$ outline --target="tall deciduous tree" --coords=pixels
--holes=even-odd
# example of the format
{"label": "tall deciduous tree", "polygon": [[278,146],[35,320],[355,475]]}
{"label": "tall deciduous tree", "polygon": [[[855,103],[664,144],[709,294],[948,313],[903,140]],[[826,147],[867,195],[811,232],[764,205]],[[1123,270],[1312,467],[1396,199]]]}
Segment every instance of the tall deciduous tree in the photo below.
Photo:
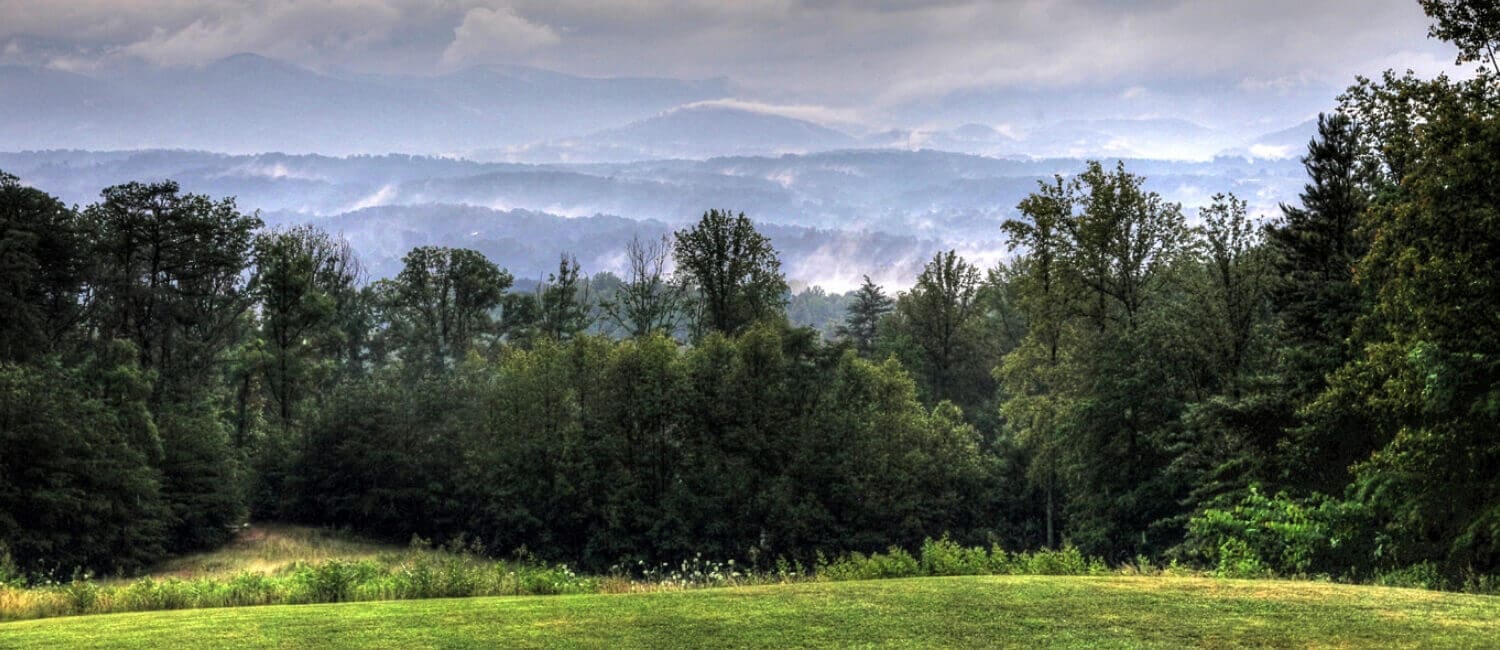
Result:
{"label": "tall deciduous tree", "polygon": [[309,226],[267,232],[256,238],[256,270],[250,287],[260,306],[260,335],[265,343],[264,375],[272,413],[283,428],[291,427],[299,413],[299,402],[324,387],[347,350],[346,333],[341,325],[349,316],[340,312],[354,304],[361,268],[347,242]]}
{"label": "tall deciduous tree", "polygon": [[407,361],[424,362],[440,367],[460,358],[485,337],[498,334],[493,312],[498,308],[513,278],[476,251],[468,249],[426,246],[414,249],[403,258],[404,266],[398,276],[383,287],[383,300],[391,334],[398,342]]}
{"label": "tall deciduous tree", "polygon": [[644,242],[637,236],[633,236],[626,249],[628,277],[612,298],[602,303],[601,308],[608,319],[635,338],[645,337],[654,332],[672,333],[677,327],[683,305],[683,291],[681,285],[671,278],[667,266],[672,254],[671,238],[664,237],[658,242]]}
{"label": "tall deciduous tree", "polygon": [[962,384],[959,368],[964,358],[974,352],[978,294],[980,277],[978,269],[950,250],[936,255],[925,266],[912,289],[901,296],[895,307],[921,353],[923,375],[930,381],[929,388],[936,400],[957,398]]}
{"label": "tall deciduous tree", "polygon": [[1424,12],[1436,21],[1430,28],[1429,35],[1452,43],[1459,48],[1458,63],[1473,62],[1488,64],[1490,72],[1500,75],[1500,8],[1493,0],[1419,0]]}
{"label": "tall deciduous tree", "polygon": [[788,287],[781,272],[779,259],[769,240],[756,231],[752,222],[742,213],[734,217],[729,211],[709,210],[694,227],[676,232],[674,254],[678,271],[691,284],[697,303],[697,328],[700,333],[714,331],[734,335],[756,322],[780,316],[785,303]]}

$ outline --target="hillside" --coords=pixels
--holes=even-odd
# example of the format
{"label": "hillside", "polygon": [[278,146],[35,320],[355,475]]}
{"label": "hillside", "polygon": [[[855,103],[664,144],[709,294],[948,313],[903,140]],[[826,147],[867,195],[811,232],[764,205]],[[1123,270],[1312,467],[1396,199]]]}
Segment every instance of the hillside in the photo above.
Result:
{"label": "hillside", "polygon": [[160,647],[169,642],[180,647],[457,647],[477,645],[516,647],[841,647],[864,645],[915,647],[1069,646],[1181,647],[1186,646],[1476,647],[1500,638],[1500,598],[1423,591],[1296,582],[1225,581],[1194,578],[1099,577],[1008,577],[933,578],[841,583],[815,583],[649,594],[485,598],[302,606],[278,606],[79,617],[0,624],[0,647]]}

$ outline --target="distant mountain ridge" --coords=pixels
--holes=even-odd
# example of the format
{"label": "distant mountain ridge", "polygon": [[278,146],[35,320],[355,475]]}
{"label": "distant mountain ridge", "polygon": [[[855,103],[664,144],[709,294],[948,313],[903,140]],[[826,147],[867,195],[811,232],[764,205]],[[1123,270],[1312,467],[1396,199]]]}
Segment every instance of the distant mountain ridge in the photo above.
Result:
{"label": "distant mountain ridge", "polygon": [[619,127],[599,131],[584,136],[524,147],[507,152],[474,152],[481,158],[510,158],[534,162],[625,162],[639,160],[678,158],[704,159],[718,156],[796,154],[851,148],[859,145],[859,140],[848,134],[810,121],[748,109],[715,105],[692,104],[665,111],[657,115]]}
{"label": "distant mountain ridge", "polygon": [[[360,247],[392,264],[415,241],[470,246],[494,239],[496,250],[529,262],[516,268],[529,269],[565,250],[604,266],[629,236],[620,224],[654,224],[651,234],[682,227],[712,207],[745,212],[761,226],[774,230],[790,278],[841,290],[856,286],[865,272],[894,287],[911,281],[924,254],[949,247],[986,266],[1007,255],[1001,223],[1017,216],[1016,205],[1042,181],[1083,170],[1083,159],[998,158],[929,150],[843,149],[812,153],[577,164],[486,163],[453,158],[398,155],[340,157],[284,154],[234,155],[189,151],[60,151],[0,153],[0,168],[70,203],[85,204],[98,200],[100,188],[128,181],[174,179],[188,192],[236,197],[241,210],[258,210],[271,222],[311,221],[365,243]],[[1190,216],[1217,192],[1233,192],[1249,201],[1252,214],[1273,214],[1279,202],[1293,200],[1306,175],[1297,160],[1228,157],[1199,162],[1126,159],[1127,170],[1147,177],[1146,187],[1182,204]],[[504,241],[521,222],[540,224],[520,249]],[[539,222],[526,214],[546,215]]]}
{"label": "distant mountain ridge", "polygon": [[105,149],[178,148],[234,152],[285,151],[336,155],[385,152],[446,153],[486,146],[515,145],[558,138],[621,125],[688,103],[727,97],[732,92],[727,79],[589,78],[514,66],[486,66],[433,77],[324,74],[254,54],[236,54],[199,67],[167,68],[125,64],[93,76],[40,67],[0,66],[0,146],[9,150],[69,148]]}
{"label": "distant mountain ridge", "polygon": [[837,123],[820,123],[812,112],[751,101],[726,77],[689,80],[642,77],[595,78],[511,65],[481,65],[435,76],[318,72],[255,54],[236,54],[196,67],[160,67],[126,59],[86,74],[33,66],[0,65],[0,150],[77,148],[95,150],[171,148],[246,153],[273,151],[340,155],[396,152],[464,156],[488,160],[536,163],[609,162],[672,158],[703,159],[719,156],[800,154],[855,148],[932,149],[987,156],[1206,160],[1219,153],[1277,157],[1306,143],[1283,143],[1272,133],[1248,144],[1245,129],[1223,131],[1175,117],[1085,119],[1060,117],[1078,111],[1038,112],[1029,125],[966,120],[957,126],[907,126],[859,122],[858,111],[830,112],[841,116]]}

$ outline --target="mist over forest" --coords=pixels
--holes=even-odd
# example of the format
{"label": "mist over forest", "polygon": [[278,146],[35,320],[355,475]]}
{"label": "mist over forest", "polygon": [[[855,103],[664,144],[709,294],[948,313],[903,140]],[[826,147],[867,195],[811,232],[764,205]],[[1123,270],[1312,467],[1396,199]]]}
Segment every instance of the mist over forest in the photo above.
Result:
{"label": "mist over forest", "polygon": [[227,0],[199,3],[0,0],[0,645],[160,647],[167,629],[197,644],[362,645],[835,646],[1479,646],[1500,637],[1500,7],[1492,0],[851,2]]}

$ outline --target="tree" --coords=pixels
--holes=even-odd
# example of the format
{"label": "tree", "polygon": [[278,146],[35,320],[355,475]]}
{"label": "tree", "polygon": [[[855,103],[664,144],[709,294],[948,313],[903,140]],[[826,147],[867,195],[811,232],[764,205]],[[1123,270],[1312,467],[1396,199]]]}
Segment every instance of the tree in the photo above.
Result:
{"label": "tree", "polygon": [[974,351],[974,331],[980,275],[977,269],[950,250],[936,255],[925,266],[914,287],[897,299],[896,310],[922,353],[922,371],[936,400],[954,399],[962,387],[958,371],[962,358]]}
{"label": "tree", "polygon": [[1497,52],[1500,48],[1500,7],[1488,0],[1419,0],[1424,12],[1437,22],[1430,27],[1429,36],[1451,42],[1459,48],[1458,63],[1487,61],[1493,73],[1500,74],[1500,62],[1497,58]]}
{"label": "tree", "polygon": [[501,303],[513,278],[476,251],[468,249],[426,246],[413,249],[403,259],[404,267],[398,275],[381,289],[384,312],[393,336],[408,362],[424,363],[430,367],[442,367],[460,358],[485,337],[499,334],[492,313]]}
{"label": "tree", "polygon": [[681,312],[684,297],[681,285],[670,278],[666,266],[672,254],[672,240],[665,236],[657,242],[642,242],[636,234],[628,244],[626,251],[628,274],[626,281],[611,299],[602,302],[600,306],[606,317],[635,338],[645,337],[654,332],[672,333],[676,328]]}
{"label": "tree", "polygon": [[894,309],[894,301],[890,298],[866,275],[860,288],[855,292],[853,302],[849,307],[845,323],[837,329],[838,335],[852,342],[856,351],[863,357],[867,358],[873,353],[875,342],[878,332],[877,327],[881,319]]}
{"label": "tree", "polygon": [[1373,292],[1372,305],[1354,326],[1355,354],[1329,378],[1327,390],[1307,409],[1314,422],[1351,416],[1368,425],[1366,447],[1377,450],[1355,467],[1355,496],[1374,509],[1391,541],[1386,550],[1399,563],[1441,559],[1454,575],[1464,566],[1484,573],[1500,566],[1500,484],[1494,480],[1500,452],[1494,433],[1500,426],[1500,291],[1500,191],[1495,183],[1500,164],[1500,84],[1484,76],[1467,82],[1390,79],[1384,87],[1364,86],[1352,90],[1347,110],[1359,125],[1397,115],[1416,127],[1400,141],[1401,174],[1373,200],[1363,216],[1371,247],[1358,264],[1355,281]]}
{"label": "tree", "polygon": [[678,271],[683,274],[696,294],[698,312],[695,325],[701,334],[711,331],[734,335],[754,323],[780,315],[788,288],[780,269],[780,262],[769,241],[755,230],[753,223],[742,213],[733,217],[729,211],[711,210],[704,214],[696,226],[675,232],[674,256]]}
{"label": "tree", "polygon": [[163,449],[145,403],[151,389],[128,343],[108,346],[83,366],[70,369],[50,360],[30,367],[0,361],[0,545],[24,573],[61,580],[78,568],[101,574],[137,571],[161,559],[165,553],[167,515],[155,466]]}
{"label": "tree", "polygon": [[[1287,415],[1279,419],[1291,418],[1325,389],[1327,376],[1349,360],[1356,319],[1366,310],[1366,299],[1355,280],[1355,270],[1370,243],[1360,227],[1372,193],[1364,159],[1360,130],[1346,113],[1337,113],[1319,117],[1319,134],[1310,143],[1304,165],[1310,179],[1301,194],[1300,206],[1282,205],[1282,220],[1266,228],[1266,243],[1274,276],[1269,289],[1270,304],[1279,322],[1277,371]],[[1367,456],[1375,448],[1366,423],[1346,418],[1351,412],[1314,423],[1303,420],[1292,427],[1282,448],[1284,471],[1300,487],[1332,492],[1347,484],[1349,465]]]}
{"label": "tree", "polygon": [[260,336],[265,342],[265,360],[263,370],[274,416],[283,429],[291,427],[299,413],[297,405],[311,393],[324,388],[339,362],[346,362],[346,333],[340,324],[350,317],[339,312],[354,305],[361,268],[347,242],[309,226],[261,233],[255,244],[256,269],[250,287],[260,307]]}
{"label": "tree", "polygon": [[1247,203],[1231,194],[1216,194],[1210,206],[1200,209],[1200,229],[1208,274],[1207,295],[1203,307],[1208,313],[1207,324],[1212,345],[1210,379],[1213,390],[1229,389],[1233,394],[1238,392],[1237,382],[1250,361],[1252,349],[1258,342],[1258,325],[1263,322],[1268,269],[1261,253],[1261,230],[1247,217]]}
{"label": "tree", "polygon": [[21,185],[16,177],[0,171],[0,312],[6,315],[0,322],[0,360],[24,361],[60,348],[63,341],[74,332],[83,314],[82,295],[87,278],[90,256],[86,248],[88,233],[77,214],[46,193]]}
{"label": "tree", "polygon": [[179,390],[189,399],[210,383],[218,354],[232,345],[240,316],[251,305],[244,272],[251,259],[252,232],[263,224],[257,216],[240,214],[232,198],[215,201],[204,195],[180,194],[176,182],[130,183],[103,189],[101,202],[88,207],[84,214],[94,234],[92,250],[96,264],[91,283],[97,305],[90,315],[100,337],[130,340],[139,351],[141,368],[158,373],[152,405],[166,403]]}
{"label": "tree", "polygon": [[549,274],[548,279],[538,288],[539,318],[540,332],[556,341],[564,341],[585,331],[593,321],[587,278],[580,278],[580,268],[575,258],[564,253],[560,259],[558,271],[554,274]]}
{"label": "tree", "polygon": [[1173,325],[1167,315],[1189,235],[1180,208],[1141,188],[1142,179],[1119,167],[1110,173],[1093,161],[1080,176],[1043,186],[1020,205],[1033,221],[1006,223],[1014,246],[1029,249],[1022,301],[1033,329],[1027,340],[1007,356],[999,373],[1006,387],[1001,412],[1007,423],[1049,469],[1036,478],[1060,477],[1067,499],[1069,537],[1083,549],[1103,553],[1149,552],[1163,548],[1171,533],[1151,524],[1174,515],[1179,488],[1165,471],[1168,461],[1167,438],[1180,416],[1186,391],[1172,340]]}
{"label": "tree", "polygon": [[93,238],[94,271],[90,284],[96,296],[90,324],[101,340],[116,338],[132,342],[138,353],[140,367],[154,376],[149,404],[161,436],[163,452],[159,465],[162,493],[171,517],[169,550],[180,551],[210,546],[229,539],[231,525],[242,520],[244,513],[240,466],[219,410],[224,388],[218,366],[222,356],[243,333],[243,316],[252,301],[246,286],[254,230],[262,225],[258,217],[239,213],[232,198],[215,201],[203,195],[181,194],[175,182],[131,183],[104,189],[101,202],[84,210]]}

